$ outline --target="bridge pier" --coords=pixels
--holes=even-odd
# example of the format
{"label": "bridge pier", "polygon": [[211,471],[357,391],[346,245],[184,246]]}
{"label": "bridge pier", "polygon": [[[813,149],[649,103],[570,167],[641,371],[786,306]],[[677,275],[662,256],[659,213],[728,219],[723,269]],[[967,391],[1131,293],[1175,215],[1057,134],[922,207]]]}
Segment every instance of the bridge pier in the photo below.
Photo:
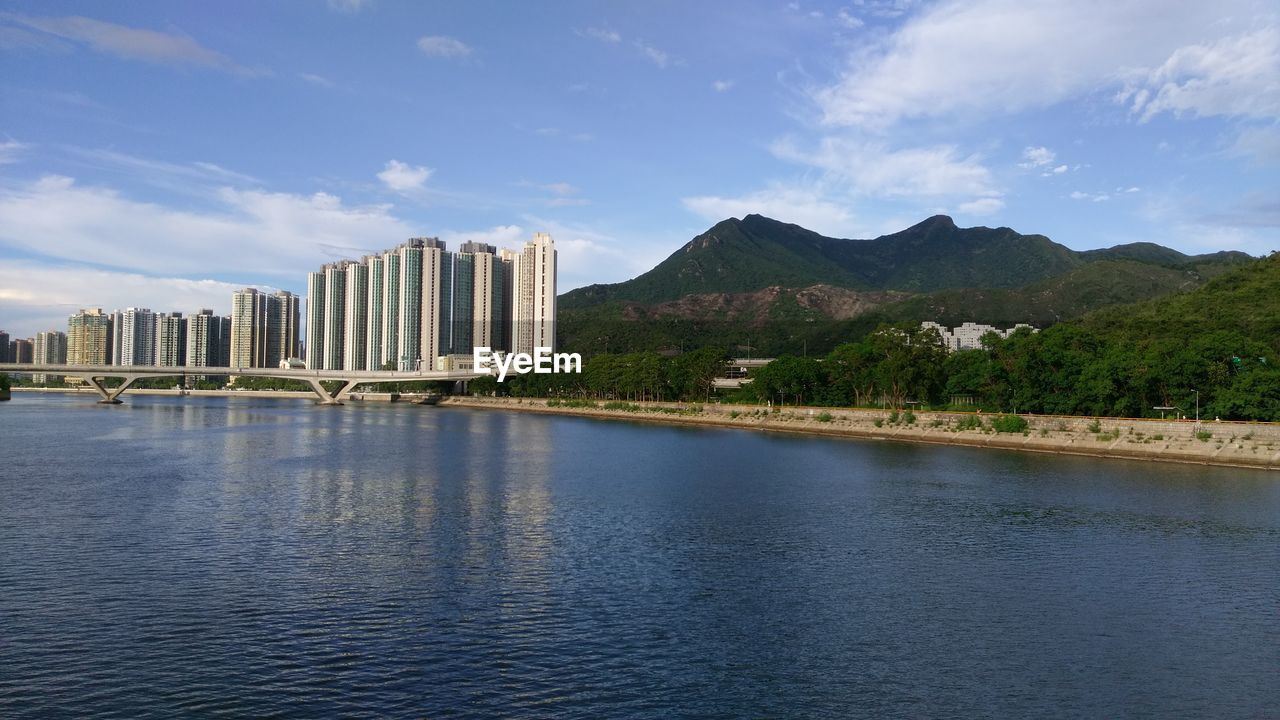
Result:
{"label": "bridge pier", "polygon": [[362,381],[358,380],[342,380],[343,384],[339,389],[332,393],[326,390],[318,379],[308,379],[309,383],[320,399],[319,404],[326,405],[343,405],[342,400]]}
{"label": "bridge pier", "polygon": [[123,394],[140,376],[120,376],[122,381],[120,385],[114,388],[106,388],[102,381],[105,376],[82,375],[75,375],[83,380],[102,396],[98,404],[122,404],[118,396]]}

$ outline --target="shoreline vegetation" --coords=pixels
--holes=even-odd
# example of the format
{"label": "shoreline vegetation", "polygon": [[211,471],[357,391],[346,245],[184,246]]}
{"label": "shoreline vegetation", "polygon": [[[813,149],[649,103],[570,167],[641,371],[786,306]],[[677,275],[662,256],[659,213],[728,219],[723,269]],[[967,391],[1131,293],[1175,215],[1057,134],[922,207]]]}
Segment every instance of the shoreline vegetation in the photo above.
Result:
{"label": "shoreline vegetation", "polygon": [[441,406],[555,414],[604,419],[757,430],[861,439],[979,447],[1056,454],[1280,470],[1280,424],[1266,423],[1167,420],[883,410],[836,408],[652,402],[569,400],[530,398],[454,396],[441,400]]}

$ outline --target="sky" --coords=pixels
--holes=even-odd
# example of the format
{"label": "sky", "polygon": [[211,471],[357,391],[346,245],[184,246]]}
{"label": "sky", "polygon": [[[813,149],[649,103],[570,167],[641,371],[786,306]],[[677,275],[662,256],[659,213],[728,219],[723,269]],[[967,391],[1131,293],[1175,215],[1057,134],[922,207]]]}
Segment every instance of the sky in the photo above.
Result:
{"label": "sky", "polygon": [[66,326],[66,316],[81,307],[229,311],[231,291],[249,285],[305,292],[305,274],[325,262],[389,248],[414,235],[515,247],[539,231],[552,232],[560,254],[560,289],[624,280],[644,272],[720,219],[759,213],[837,237],[869,238],[903,229],[933,214],[948,213],[961,225],[1007,226],[1081,249],[1148,240],[1191,253],[1233,249],[1261,256],[1280,247],[1280,5],[1249,0],[1038,1],[1033,0],[781,2],[497,2],[431,3],[385,0],[283,0],[279,2],[45,2],[0,2],[0,328],[20,337]]}

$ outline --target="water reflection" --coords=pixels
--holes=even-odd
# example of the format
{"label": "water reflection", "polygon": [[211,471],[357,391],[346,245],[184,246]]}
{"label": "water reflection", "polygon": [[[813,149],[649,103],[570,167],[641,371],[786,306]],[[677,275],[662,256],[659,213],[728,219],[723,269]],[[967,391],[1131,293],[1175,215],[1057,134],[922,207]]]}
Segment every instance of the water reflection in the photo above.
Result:
{"label": "water reflection", "polygon": [[105,410],[80,399],[17,399],[0,410],[0,439],[9,464],[0,480],[0,617],[6,618],[0,660],[0,716],[162,717],[205,713],[323,717],[359,711],[378,716],[544,717],[1057,715],[1264,716],[1278,703],[1274,669],[1280,666],[1280,485],[1270,473],[639,425],[519,414],[368,404],[325,409],[307,402],[139,397]]}

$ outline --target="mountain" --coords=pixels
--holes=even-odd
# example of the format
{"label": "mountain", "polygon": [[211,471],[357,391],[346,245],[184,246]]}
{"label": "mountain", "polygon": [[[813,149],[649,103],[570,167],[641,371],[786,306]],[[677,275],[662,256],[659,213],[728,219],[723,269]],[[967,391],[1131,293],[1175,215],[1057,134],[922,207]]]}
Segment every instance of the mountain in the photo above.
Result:
{"label": "mountain", "polygon": [[1192,256],[1148,242],[1077,252],[1040,235],[1023,235],[1009,228],[958,228],[949,217],[938,215],[897,233],[868,240],[837,239],[757,215],[718,222],[649,271],[627,282],[579,288],[559,298],[561,343],[590,352],[613,344],[617,349],[649,349],[738,342],[749,335],[777,350],[812,344],[818,348],[867,331],[880,322],[934,320],[950,325],[973,320],[1005,325],[1026,321],[1041,327],[1114,304],[1133,302],[1193,289],[1210,278],[1253,258],[1240,252]]}
{"label": "mountain", "polygon": [[801,227],[753,214],[721,221],[686,244],[653,269],[627,282],[584,287],[562,295],[559,305],[566,310],[617,300],[649,304],[676,300],[690,294],[751,292],[774,286],[800,288],[822,284],[858,290],[895,290],[921,292],[965,288],[1016,288],[1058,276],[1089,263],[1106,260],[1126,260],[1165,267],[1183,267],[1197,264],[1224,265],[1250,258],[1242,253],[1191,256],[1151,243],[1138,243],[1078,253],[1041,235],[1023,235],[1009,228],[960,228],[946,215],[933,216],[903,231],[869,240],[832,239]]}
{"label": "mountain", "polygon": [[1280,252],[1222,273],[1192,291],[1129,305],[1104,308],[1085,315],[1073,323],[1087,330],[1138,339],[1158,339],[1174,344],[1215,333],[1233,333],[1265,343],[1280,353]]}

